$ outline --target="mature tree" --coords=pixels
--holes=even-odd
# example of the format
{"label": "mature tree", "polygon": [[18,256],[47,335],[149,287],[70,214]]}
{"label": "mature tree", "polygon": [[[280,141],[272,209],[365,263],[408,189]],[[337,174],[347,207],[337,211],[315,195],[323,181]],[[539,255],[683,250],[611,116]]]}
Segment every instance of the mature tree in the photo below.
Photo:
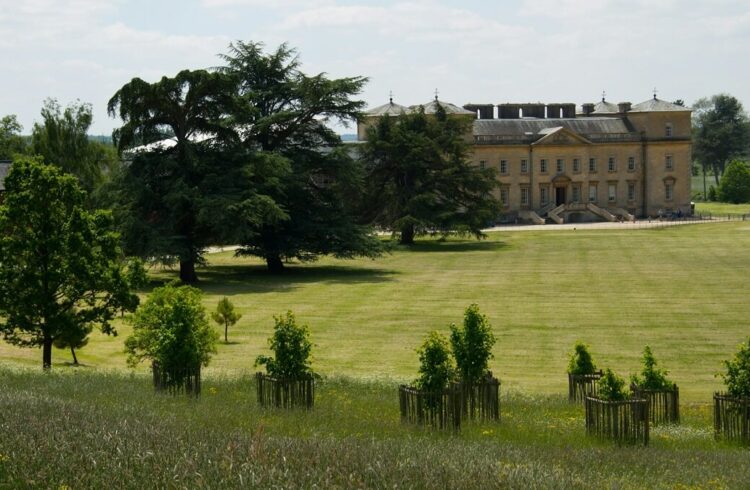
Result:
{"label": "mature tree", "polygon": [[25,140],[20,134],[23,128],[17,120],[16,115],[8,115],[0,118],[0,160],[12,160],[17,155],[25,154],[27,150],[27,145]]}
{"label": "mature tree", "polygon": [[234,305],[227,297],[223,297],[218,303],[216,311],[211,313],[211,317],[216,323],[225,327],[225,342],[228,342],[228,330],[229,326],[233,326],[235,324],[241,319],[242,315],[236,312]]}
{"label": "mature tree", "polygon": [[57,339],[79,336],[97,326],[106,334],[116,333],[111,323],[118,311],[135,309],[139,299],[131,292],[123,271],[118,235],[112,229],[111,214],[101,211],[88,212],[84,207],[85,195],[73,176],[65,175],[57,168],[34,159],[23,158],[16,161],[5,181],[6,193],[4,202],[0,208],[0,326],[6,340],[20,346],[42,346],[43,367],[51,368],[52,346]]}
{"label": "mature tree", "polygon": [[324,122],[334,120],[345,123],[356,118],[365,103],[352,98],[359,94],[366,80],[362,77],[330,79],[323,74],[309,76],[300,71],[295,51],[284,44],[271,53],[265,55],[262,44],[240,42],[230,45],[229,53],[223,56],[227,66],[217,69],[234,80],[236,95],[232,112],[233,126],[255,166],[254,182],[258,195],[263,196],[262,206],[249,206],[252,211],[240,221],[244,237],[240,254],[254,255],[265,259],[270,270],[280,272],[286,259],[313,260],[320,255],[329,254],[342,258],[378,255],[382,247],[369,227],[358,224],[354,204],[361,193],[362,183],[361,166],[349,156],[340,139]]}
{"label": "mature tree", "polygon": [[724,172],[725,165],[733,158],[747,154],[750,143],[750,124],[741,103],[734,97],[727,94],[717,94],[708,99],[700,99],[694,104],[693,121],[693,149],[695,158],[699,161],[705,170],[709,168],[713,170],[715,181],[718,187],[720,175]]}
{"label": "mature tree", "polygon": [[365,215],[379,226],[399,233],[401,244],[412,244],[416,234],[437,233],[445,235],[450,233],[471,234],[478,238],[482,236],[481,230],[499,214],[499,203],[491,194],[497,184],[493,170],[473,167],[468,160],[469,144],[465,137],[470,131],[471,120],[449,116],[439,104],[435,115],[428,115],[422,110],[396,117],[383,116],[368,132],[362,154],[367,168],[366,180],[367,186]]}
{"label": "mature tree", "polygon": [[53,164],[76,176],[85,189],[90,192],[101,182],[103,172],[114,163],[112,152],[107,153],[102,144],[89,141],[88,133],[92,120],[92,106],[87,103],[75,102],[62,109],[56,99],[46,99],[41,112],[43,122],[34,124],[32,131],[31,148],[34,153],[43,157],[46,162]]}
{"label": "mature tree", "polygon": [[[145,257],[176,257],[180,264],[180,279],[185,282],[197,282],[195,267],[201,260],[206,246],[221,243],[221,229],[227,230],[227,211],[230,205],[239,202],[243,188],[251,188],[241,159],[219,150],[232,134],[224,123],[230,89],[226,76],[201,70],[195,71],[183,70],[174,77],[163,77],[159,82],[151,83],[135,78],[121,88],[109,101],[108,110],[111,116],[119,116],[125,124],[112,134],[118,148],[130,162],[122,168],[113,186],[117,212],[128,252]],[[174,135],[166,141],[166,135]]]}
{"label": "mature tree", "polygon": [[728,164],[721,178],[721,182],[719,188],[719,199],[724,202],[728,202],[737,204],[750,202],[750,169],[745,162],[738,161],[734,161]]}

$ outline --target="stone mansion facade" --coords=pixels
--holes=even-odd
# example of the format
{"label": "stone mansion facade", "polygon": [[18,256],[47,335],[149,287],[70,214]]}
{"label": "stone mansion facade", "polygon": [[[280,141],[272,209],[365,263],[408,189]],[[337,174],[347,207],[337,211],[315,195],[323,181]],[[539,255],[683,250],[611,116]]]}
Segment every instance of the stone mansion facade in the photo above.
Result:
{"label": "stone mansion facade", "polygon": [[[461,107],[436,99],[422,106],[427,114],[434,113],[438,103],[453,117],[473,118],[472,159],[476,166],[496,168],[499,182],[497,196],[504,207],[498,222],[525,221],[539,224],[602,220],[629,220],[669,213],[690,214],[691,152],[691,109],[654,98],[639,104],[622,103],[614,104],[602,99],[598,104],[584,104],[579,112],[574,104],[468,104]],[[391,102],[368,111],[358,126],[358,139],[365,140],[367,127],[378,117],[416,110],[417,106],[406,107],[396,104]]]}

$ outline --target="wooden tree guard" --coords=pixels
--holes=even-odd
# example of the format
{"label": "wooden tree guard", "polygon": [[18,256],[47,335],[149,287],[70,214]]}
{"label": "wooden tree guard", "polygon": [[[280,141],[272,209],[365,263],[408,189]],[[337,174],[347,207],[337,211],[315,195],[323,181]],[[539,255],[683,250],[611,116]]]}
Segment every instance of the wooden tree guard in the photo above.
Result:
{"label": "wooden tree guard", "polygon": [[597,381],[603,376],[603,372],[601,370],[591,374],[572,374],[568,373],[569,387],[569,402],[583,402],[587,396],[597,397]]}
{"label": "wooden tree guard", "polygon": [[459,430],[461,423],[462,401],[461,386],[453,385],[447,389],[437,392],[422,391],[412,387],[401,385],[399,391],[400,410],[402,422],[428,426],[439,429],[446,429]]}
{"label": "wooden tree guard", "polygon": [[621,401],[606,401],[595,397],[587,396],[585,400],[585,416],[587,433],[599,437],[613,440],[618,444],[642,444],[647,447],[649,440],[649,399],[633,399]]}
{"label": "wooden tree guard", "polygon": [[750,444],[750,398],[736,398],[723,393],[714,393],[714,418],[715,436],[717,439],[721,438],[732,441],[736,441],[746,444]]}
{"label": "wooden tree guard", "polygon": [[313,376],[299,379],[277,378],[260,372],[256,374],[257,400],[262,407],[287,408],[302,407],[308,409],[312,409],[314,404],[315,389]]}
{"label": "wooden tree guard", "polygon": [[152,366],[153,384],[156,392],[166,392],[175,396],[184,392],[190,396],[199,396],[201,391],[201,366],[165,370],[161,368],[158,362],[153,361]]}
{"label": "wooden tree guard", "polygon": [[654,425],[674,423],[676,424],[680,422],[679,407],[679,390],[676,384],[672,390],[653,390],[641,389],[632,384],[631,388],[634,398],[645,399],[649,399],[649,417],[652,424]]}
{"label": "wooden tree guard", "polygon": [[461,383],[462,407],[462,417],[474,420],[494,420],[496,421],[500,419],[500,407],[499,398],[500,382],[497,378],[493,377],[491,372],[488,372],[486,376],[477,383],[468,384]]}

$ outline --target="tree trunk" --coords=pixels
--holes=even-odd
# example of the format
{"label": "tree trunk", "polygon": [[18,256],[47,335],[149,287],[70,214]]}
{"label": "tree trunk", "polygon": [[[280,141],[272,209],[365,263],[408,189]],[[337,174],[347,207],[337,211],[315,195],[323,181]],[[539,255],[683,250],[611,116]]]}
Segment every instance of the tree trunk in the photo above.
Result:
{"label": "tree trunk", "polygon": [[52,348],[53,342],[50,337],[45,336],[43,340],[43,370],[51,370],[52,364],[51,357],[52,359]]}
{"label": "tree trunk", "polygon": [[414,242],[414,237],[415,233],[413,224],[409,224],[402,227],[400,237],[400,243],[404,245],[412,245]]}
{"label": "tree trunk", "polygon": [[76,356],[74,348],[72,346],[70,347],[73,360],[73,364],[77,366],[78,365],[78,361]]}
{"label": "tree trunk", "polygon": [[277,255],[267,255],[266,258],[267,265],[269,272],[276,273],[281,273],[284,269],[284,265],[282,259]]}
{"label": "tree trunk", "polygon": [[197,275],[195,271],[195,260],[180,260],[180,280],[184,283],[194,283],[198,282]]}

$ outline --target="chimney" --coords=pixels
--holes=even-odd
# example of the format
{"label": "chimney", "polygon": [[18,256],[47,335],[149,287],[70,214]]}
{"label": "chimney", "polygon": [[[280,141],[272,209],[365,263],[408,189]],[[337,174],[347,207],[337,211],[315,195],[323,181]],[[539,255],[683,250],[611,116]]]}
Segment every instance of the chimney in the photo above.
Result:
{"label": "chimney", "polygon": [[507,103],[503,104],[498,104],[498,118],[503,119],[519,119],[519,104],[514,104]]}
{"label": "chimney", "polygon": [[463,108],[476,114],[478,113],[478,119],[494,119],[494,106],[491,104],[465,104]]}
{"label": "chimney", "polygon": [[590,116],[594,111],[595,104],[591,103],[584,103],[582,106],[583,114],[586,116]]}
{"label": "chimney", "polygon": [[618,112],[621,113],[626,113],[630,111],[631,109],[632,104],[629,102],[621,102],[619,103],[618,104]]}
{"label": "chimney", "polygon": [[561,104],[562,110],[562,117],[565,118],[575,118],[576,116],[576,105],[573,103],[563,103],[565,104]]}

